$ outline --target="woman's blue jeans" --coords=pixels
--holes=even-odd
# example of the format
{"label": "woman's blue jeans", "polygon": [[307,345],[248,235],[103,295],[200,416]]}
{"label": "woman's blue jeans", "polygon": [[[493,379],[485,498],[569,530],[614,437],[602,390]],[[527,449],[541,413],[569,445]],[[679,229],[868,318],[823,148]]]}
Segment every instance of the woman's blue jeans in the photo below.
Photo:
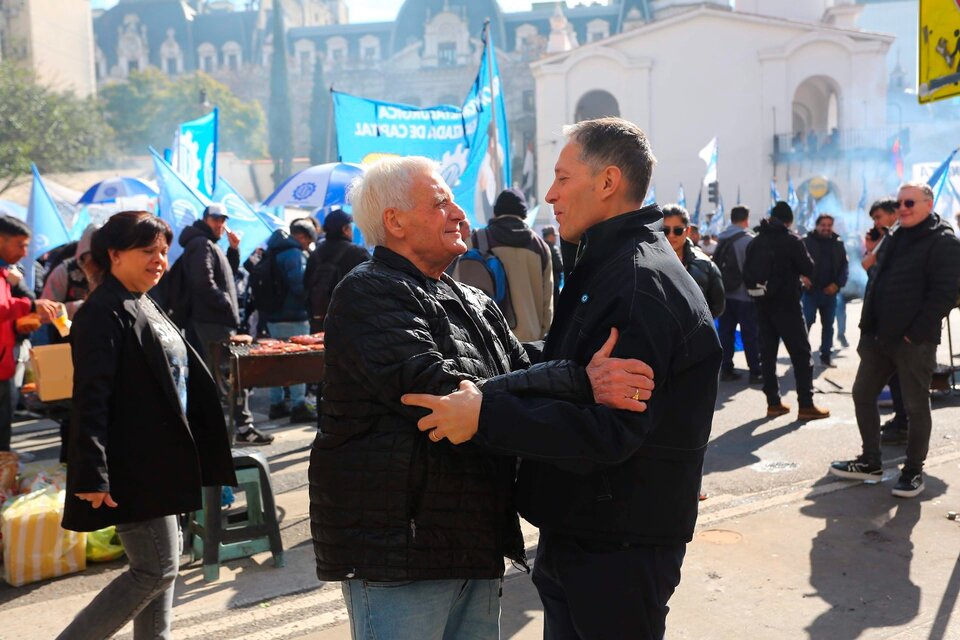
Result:
{"label": "woman's blue jeans", "polygon": [[109,584],[82,610],[59,636],[57,640],[101,640],[111,637],[133,618],[134,622],[134,640],[167,640],[171,638],[171,618],[175,581],[178,573],[182,542],[177,516],[171,515],[146,521],[117,525],[117,531],[129,561],[129,569]]}

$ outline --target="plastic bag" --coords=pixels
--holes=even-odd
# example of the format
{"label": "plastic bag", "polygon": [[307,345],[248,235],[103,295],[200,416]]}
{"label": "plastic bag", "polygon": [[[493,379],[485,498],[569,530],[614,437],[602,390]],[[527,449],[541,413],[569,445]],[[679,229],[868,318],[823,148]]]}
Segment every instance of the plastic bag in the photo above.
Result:
{"label": "plastic bag", "polygon": [[60,524],[66,492],[49,487],[16,498],[10,502],[0,517],[3,532],[4,564],[4,579],[13,586],[17,586],[86,569],[86,534],[64,530]]}
{"label": "plastic bag", "polygon": [[124,549],[114,526],[110,526],[103,529],[88,533],[86,544],[86,560],[92,562],[105,562],[117,559],[124,554]]}

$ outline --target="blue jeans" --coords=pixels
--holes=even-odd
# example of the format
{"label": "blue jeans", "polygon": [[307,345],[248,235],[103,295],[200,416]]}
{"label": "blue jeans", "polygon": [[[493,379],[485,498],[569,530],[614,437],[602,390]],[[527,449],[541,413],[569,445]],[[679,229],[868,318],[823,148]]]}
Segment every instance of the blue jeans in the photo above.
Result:
{"label": "blue jeans", "polygon": [[838,338],[845,340],[846,338],[845,331],[846,333],[846,309],[847,301],[843,296],[841,292],[837,294],[836,312],[837,332]]}
{"label": "blue jeans", "polygon": [[750,373],[755,375],[761,373],[757,313],[755,303],[751,300],[739,300],[727,297],[725,309],[719,320],[719,335],[723,351],[722,366],[722,371],[732,371],[734,367],[733,360],[735,349],[735,333],[738,323],[741,329],[741,336],[748,367]]}
{"label": "blue jeans", "polygon": [[[267,325],[270,336],[277,339],[286,339],[295,336],[309,334],[309,322],[305,321],[281,322],[268,322]],[[306,384],[290,385],[291,405],[295,407],[305,403]],[[284,397],[283,387],[271,387],[269,391],[270,405],[282,404]]]}
{"label": "blue jeans", "polygon": [[129,561],[129,569],[109,584],[82,610],[56,640],[100,640],[111,637],[133,618],[134,622],[134,640],[170,639],[174,586],[179,567],[179,558],[182,551],[182,537],[176,515],[171,515],[146,521],[117,525],[117,531]]}
{"label": "blue jeans", "polygon": [[803,311],[808,332],[816,320],[816,316],[819,311],[822,328],[820,348],[820,357],[824,360],[831,359],[835,317],[837,309],[837,294],[829,295],[821,291],[804,291],[802,298]]}
{"label": "blue jeans", "polygon": [[342,582],[342,591],[351,623],[352,640],[498,640],[500,604],[498,594],[499,580],[467,579],[379,582],[355,579]]}

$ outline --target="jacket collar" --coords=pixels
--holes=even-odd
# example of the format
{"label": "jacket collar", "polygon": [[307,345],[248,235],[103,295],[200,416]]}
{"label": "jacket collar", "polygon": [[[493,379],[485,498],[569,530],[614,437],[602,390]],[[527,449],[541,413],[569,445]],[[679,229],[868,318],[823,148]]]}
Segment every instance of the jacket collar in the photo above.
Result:
{"label": "jacket collar", "polygon": [[657,203],[638,210],[618,215],[594,225],[585,231],[580,243],[576,262],[578,266],[584,262],[591,262],[605,259],[622,247],[624,238],[641,234],[651,235],[662,230],[663,213]]}
{"label": "jacket collar", "polygon": [[423,283],[436,282],[421,271],[408,259],[383,245],[379,245],[374,248],[373,259],[376,262],[380,262],[389,267],[415,277]]}

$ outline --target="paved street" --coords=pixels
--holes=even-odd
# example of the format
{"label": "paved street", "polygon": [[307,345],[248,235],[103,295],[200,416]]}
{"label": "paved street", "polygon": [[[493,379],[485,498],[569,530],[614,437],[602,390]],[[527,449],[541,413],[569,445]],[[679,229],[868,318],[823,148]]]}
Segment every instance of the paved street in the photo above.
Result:
{"label": "paved street", "polygon": [[[703,504],[695,540],[688,548],[681,585],[671,603],[668,639],[787,638],[838,640],[861,638],[960,638],[960,621],[954,613],[960,588],[960,524],[947,518],[947,512],[960,509],[960,396],[938,394],[933,398],[934,426],[925,493],[915,500],[898,500],[889,494],[904,447],[885,449],[885,480],[880,486],[840,481],[825,475],[829,461],[858,454],[859,442],[850,394],[858,360],[853,347],[838,351],[835,369],[816,368],[817,403],[834,412],[830,419],[805,424],[794,421],[796,398],[791,392],[785,397],[794,414],[767,421],[762,393],[744,382],[722,383],[711,445],[707,455],[703,488],[710,496]],[[268,553],[224,564],[219,582],[204,584],[198,563],[184,566],[178,584],[174,627],[176,638],[349,639],[338,584],[321,584],[315,579],[309,535],[306,473],[314,427],[275,423],[276,442],[267,449],[282,522],[287,567],[275,569]],[[85,573],[16,588],[0,584],[2,638],[51,638],[101,587],[123,570],[123,561],[91,566]],[[511,569],[504,583],[502,638],[541,638],[542,620],[538,599],[528,577]],[[46,420],[14,426],[14,446],[54,463],[59,443],[55,426]],[[848,339],[855,345],[860,305],[849,306]],[[535,528],[525,526],[528,554],[535,559],[537,539]],[[786,354],[781,348],[781,382],[793,389]],[[960,314],[953,312],[954,333],[960,340]],[[262,418],[266,392],[254,396]],[[940,349],[939,363],[948,362],[947,344]],[[814,326],[811,343],[819,346],[819,325]],[[129,625],[119,637],[131,638]]]}

